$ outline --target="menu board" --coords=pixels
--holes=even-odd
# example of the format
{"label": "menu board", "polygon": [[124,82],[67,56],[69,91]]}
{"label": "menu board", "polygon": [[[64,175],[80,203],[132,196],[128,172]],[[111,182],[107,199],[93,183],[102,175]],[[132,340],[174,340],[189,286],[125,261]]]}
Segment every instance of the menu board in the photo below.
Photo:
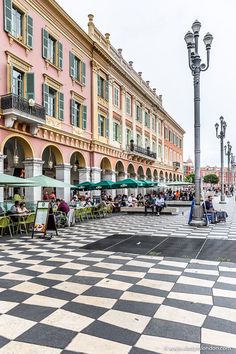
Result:
{"label": "menu board", "polygon": [[37,204],[37,206],[34,224],[33,231],[34,234],[36,232],[45,234],[46,233],[48,217],[49,212],[50,202],[48,201],[39,201]]}

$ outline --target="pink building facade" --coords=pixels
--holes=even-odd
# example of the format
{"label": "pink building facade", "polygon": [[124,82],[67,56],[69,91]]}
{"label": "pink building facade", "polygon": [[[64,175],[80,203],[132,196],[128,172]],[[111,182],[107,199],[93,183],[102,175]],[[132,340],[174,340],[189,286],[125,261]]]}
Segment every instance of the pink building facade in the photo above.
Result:
{"label": "pink building facade", "polygon": [[[88,180],[95,182],[105,179],[117,180],[127,177],[161,180],[183,180],[183,140],[184,130],[163,108],[161,96],[156,94],[156,89],[149,88],[149,82],[142,79],[140,73],[136,73],[131,64],[124,60],[120,51],[113,48],[110,44],[108,33],[104,37],[93,24],[93,15],[89,17],[88,35],[74,22],[54,0],[0,0],[0,7],[3,14],[0,18],[1,44],[0,51],[0,73],[1,77],[0,94],[1,98],[0,109],[0,172],[22,177],[29,177],[44,174],[69,183],[80,183]],[[39,187],[25,189],[26,199],[34,202],[41,199],[43,190]],[[69,200],[70,196],[70,189],[57,189],[57,196]],[[3,191],[0,187],[0,202],[4,199]]]}

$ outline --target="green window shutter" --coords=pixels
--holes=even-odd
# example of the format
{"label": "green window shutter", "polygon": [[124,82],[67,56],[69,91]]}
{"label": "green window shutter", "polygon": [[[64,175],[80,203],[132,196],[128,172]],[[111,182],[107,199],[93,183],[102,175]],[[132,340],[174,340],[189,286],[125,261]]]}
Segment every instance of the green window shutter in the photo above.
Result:
{"label": "green window shutter", "polygon": [[63,47],[62,43],[58,42],[58,66],[61,70],[63,67]]}
{"label": "green window shutter", "polygon": [[26,85],[27,91],[27,99],[34,99],[35,97],[35,86],[34,73],[27,73],[26,76],[26,81],[27,87]]}
{"label": "green window shutter", "polygon": [[122,136],[121,127],[119,124],[118,129],[118,141],[120,144],[122,140]]}
{"label": "green window shutter", "polygon": [[87,106],[82,106],[82,129],[86,130],[87,126]]}
{"label": "green window shutter", "polygon": [[109,82],[110,81],[106,80],[105,85],[105,98],[108,102],[109,98]]}
{"label": "green window shutter", "polygon": [[12,27],[12,1],[10,0],[4,0],[4,30],[11,33]]}
{"label": "green window shutter", "polygon": [[101,117],[99,113],[98,116],[98,135],[101,136]]}
{"label": "green window shutter", "polygon": [[82,66],[82,84],[84,84],[85,86],[86,82],[86,64],[83,62],[81,62]]}
{"label": "green window shutter", "polygon": [[108,139],[109,135],[109,118],[105,118],[105,135]]}
{"label": "green window shutter", "polygon": [[72,98],[71,100],[71,124],[74,125],[75,125],[75,102]]}
{"label": "green window shutter", "polygon": [[63,119],[64,121],[64,94],[60,92],[58,94],[58,119],[62,121]]}
{"label": "green window shutter", "polygon": [[48,59],[48,47],[49,33],[44,29],[42,29],[42,54],[43,58]]}
{"label": "green window shutter", "polygon": [[43,84],[43,104],[45,109],[45,113],[48,114],[48,108],[49,102],[48,104],[49,98],[49,86],[47,84]]}
{"label": "green window shutter", "polygon": [[98,96],[102,97],[101,96],[101,80],[99,75],[97,75],[97,92]]}
{"label": "green window shutter", "polygon": [[34,47],[33,46],[33,18],[29,16],[27,16],[27,46],[30,48]]}
{"label": "green window shutter", "polygon": [[75,78],[75,55],[71,52],[69,52],[69,75],[73,78]]}

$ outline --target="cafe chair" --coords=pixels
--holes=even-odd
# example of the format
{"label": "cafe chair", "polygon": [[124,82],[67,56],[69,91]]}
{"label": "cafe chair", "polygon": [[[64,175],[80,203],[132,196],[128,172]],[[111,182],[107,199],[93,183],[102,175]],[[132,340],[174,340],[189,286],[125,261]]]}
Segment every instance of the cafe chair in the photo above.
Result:
{"label": "cafe chair", "polygon": [[5,228],[8,228],[11,238],[12,236],[12,230],[11,228],[13,227],[11,219],[7,216],[3,216],[1,217],[0,218],[0,224],[1,234],[1,238],[3,235],[3,231],[7,229]]}
{"label": "cafe chair", "polygon": [[28,235],[29,230],[30,226],[34,224],[35,215],[36,214],[32,213],[25,216],[22,216],[17,223],[17,227],[16,231],[17,235],[19,232],[19,230],[21,235],[23,231],[24,232]]}

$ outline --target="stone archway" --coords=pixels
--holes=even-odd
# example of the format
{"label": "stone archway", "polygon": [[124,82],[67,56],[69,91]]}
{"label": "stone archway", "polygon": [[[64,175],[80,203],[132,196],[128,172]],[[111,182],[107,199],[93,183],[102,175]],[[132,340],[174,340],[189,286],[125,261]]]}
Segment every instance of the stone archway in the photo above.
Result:
{"label": "stone archway", "polygon": [[83,155],[80,151],[74,151],[71,156],[70,160],[71,170],[71,184],[78,184],[89,180],[89,169],[86,169],[86,163],[85,159]]}
{"label": "stone archway", "polygon": [[121,180],[125,178],[124,166],[122,162],[120,161],[119,160],[116,164],[115,168],[116,176],[116,181],[117,181]]}
{"label": "stone archway", "polygon": [[128,166],[127,171],[128,178],[135,178],[136,176],[136,174],[133,164],[130,163]]}
{"label": "stone archway", "polygon": [[103,157],[100,164],[101,174],[101,180],[112,180],[112,167],[111,162],[107,157]]}
{"label": "stone archway", "polygon": [[153,177],[154,181],[158,181],[158,171],[155,169],[154,168]]}
{"label": "stone archway", "polygon": [[145,175],[144,176],[144,171],[142,166],[139,166],[137,172],[137,176],[138,180],[140,180],[144,179]]}
{"label": "stone archway", "polygon": [[150,181],[152,180],[152,174],[150,168],[147,168],[146,173],[146,179]]}

